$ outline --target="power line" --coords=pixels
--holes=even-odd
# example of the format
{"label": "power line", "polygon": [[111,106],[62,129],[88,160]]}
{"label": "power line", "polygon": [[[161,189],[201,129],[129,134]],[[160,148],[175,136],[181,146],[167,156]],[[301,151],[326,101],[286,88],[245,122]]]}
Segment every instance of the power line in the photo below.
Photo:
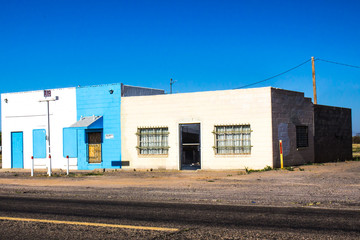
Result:
{"label": "power line", "polygon": [[340,65],[351,67],[356,68],[360,68],[360,66],[358,66],[342,63],[336,62],[322,59],[318,58],[314,59],[317,60],[326,62]]}
{"label": "power line", "polygon": [[[309,59],[304,62],[296,66],[285,71],[280,73],[273,76],[260,81],[259,81],[249,84],[239,87],[233,89],[239,89],[244,88],[258,84],[272,79],[282,75],[291,71],[305,64],[310,61],[312,60],[310,59]],[[329,63],[341,65],[349,67],[358,68],[360,68],[360,66],[357,66],[343,63],[332,61],[327,60],[318,58],[315,58],[315,60],[323,61]]]}
{"label": "power line", "polygon": [[295,69],[305,64],[310,61],[312,60],[310,59],[309,59],[304,62],[296,66],[285,71],[280,73],[273,76],[260,81],[245,85],[240,87],[234,88],[235,89],[239,89],[247,87],[261,83],[269,80],[282,75]]}

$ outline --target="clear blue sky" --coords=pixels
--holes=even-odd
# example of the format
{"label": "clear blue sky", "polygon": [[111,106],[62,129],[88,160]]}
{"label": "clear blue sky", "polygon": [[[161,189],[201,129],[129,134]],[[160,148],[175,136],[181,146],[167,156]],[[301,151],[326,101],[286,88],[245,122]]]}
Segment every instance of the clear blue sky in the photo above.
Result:
{"label": "clear blue sky", "polygon": [[[231,89],[262,80],[286,70],[308,59],[312,56],[328,60],[360,66],[360,1],[309,1],[305,0],[297,1],[251,1],[201,0],[179,1],[136,1],[46,0],[42,1],[32,0],[0,0],[0,67],[1,93],[119,82],[132,85],[160,88],[169,91],[169,78],[177,79],[173,92],[186,92]],[[352,108],[354,133],[360,133],[360,69],[316,61],[318,104],[331,105]],[[311,62],[284,75],[252,87],[270,86],[304,92],[306,97],[312,97]]]}

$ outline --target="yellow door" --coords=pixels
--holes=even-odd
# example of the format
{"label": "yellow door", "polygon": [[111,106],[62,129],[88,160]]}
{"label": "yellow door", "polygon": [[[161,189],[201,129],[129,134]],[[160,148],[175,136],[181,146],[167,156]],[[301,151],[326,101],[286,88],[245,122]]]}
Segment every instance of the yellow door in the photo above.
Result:
{"label": "yellow door", "polygon": [[88,159],[89,163],[101,163],[102,148],[101,139],[101,132],[89,132],[88,135]]}

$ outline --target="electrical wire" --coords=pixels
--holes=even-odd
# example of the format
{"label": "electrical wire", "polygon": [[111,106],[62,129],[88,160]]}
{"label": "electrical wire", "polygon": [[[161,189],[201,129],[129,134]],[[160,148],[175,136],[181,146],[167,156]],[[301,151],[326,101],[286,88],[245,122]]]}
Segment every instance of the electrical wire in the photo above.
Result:
{"label": "electrical wire", "polygon": [[340,65],[351,67],[356,68],[360,68],[360,66],[358,66],[347,64],[336,62],[322,59],[318,58],[314,59],[317,60],[326,62]]}
{"label": "electrical wire", "polygon": [[293,70],[307,63],[308,62],[312,60],[310,59],[309,59],[304,62],[283,72],[280,73],[273,76],[260,81],[245,85],[240,87],[239,87],[233,89],[239,89],[248,87],[254,85],[267,81],[276,77],[280,76]]}
{"label": "electrical wire", "polygon": [[[312,60],[310,59],[309,59],[304,62],[296,66],[285,71],[280,73],[273,76],[260,81],[259,81],[249,84],[239,87],[233,89],[239,89],[244,88],[258,84],[272,79],[282,75],[295,69],[305,64],[310,61]],[[360,66],[358,66],[342,63],[326,60],[325,59],[315,58],[314,60],[324,61],[324,62],[341,65],[349,67],[358,68],[360,68]]]}

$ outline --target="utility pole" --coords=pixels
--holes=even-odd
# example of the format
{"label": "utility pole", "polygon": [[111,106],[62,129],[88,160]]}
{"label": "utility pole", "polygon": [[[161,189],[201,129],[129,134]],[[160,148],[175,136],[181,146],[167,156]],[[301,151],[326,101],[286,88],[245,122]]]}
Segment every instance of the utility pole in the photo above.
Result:
{"label": "utility pole", "polygon": [[[47,104],[47,123],[48,133],[47,137],[48,147],[48,152],[49,162],[48,171],[48,175],[51,176],[52,172],[52,167],[51,152],[50,135],[50,108],[49,103],[50,101],[54,101],[58,100],[58,97],[54,97],[56,98],[53,98],[41,100],[38,102],[46,102]],[[51,90],[44,90],[44,96],[45,98],[50,96],[51,98]]]}
{"label": "utility pole", "polygon": [[171,77],[170,82],[170,94],[172,94],[172,86],[176,81],[177,80],[173,80]]}
{"label": "utility pole", "polygon": [[312,72],[313,86],[314,102],[314,104],[317,104],[317,99],[316,88],[316,84],[315,69],[315,61],[314,57],[311,57],[312,65]]}

